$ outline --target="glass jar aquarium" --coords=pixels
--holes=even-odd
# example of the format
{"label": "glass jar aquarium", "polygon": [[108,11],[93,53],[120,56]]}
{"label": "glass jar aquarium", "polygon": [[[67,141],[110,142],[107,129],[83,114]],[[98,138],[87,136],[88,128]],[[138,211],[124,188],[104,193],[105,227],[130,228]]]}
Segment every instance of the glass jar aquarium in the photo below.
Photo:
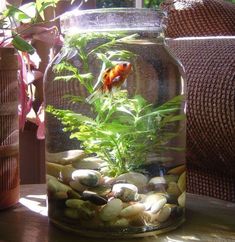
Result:
{"label": "glass jar aquarium", "polygon": [[65,35],[65,43],[61,51],[47,68],[44,85],[46,112],[46,160],[49,218],[52,223],[64,229],[93,237],[106,237],[108,233],[113,237],[128,237],[154,235],[174,229],[184,221],[185,199],[185,121],[184,82],[180,64],[165,46],[162,24],[164,16],[161,12],[143,9],[101,9],[79,11],[66,14],[61,20],[62,31]]}

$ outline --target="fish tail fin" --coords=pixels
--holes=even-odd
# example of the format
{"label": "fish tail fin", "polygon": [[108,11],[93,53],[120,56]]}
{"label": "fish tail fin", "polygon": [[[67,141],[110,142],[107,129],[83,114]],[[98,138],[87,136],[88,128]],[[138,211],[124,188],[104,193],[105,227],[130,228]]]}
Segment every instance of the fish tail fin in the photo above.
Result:
{"label": "fish tail fin", "polygon": [[103,88],[101,87],[95,91],[86,98],[86,102],[90,104],[91,104],[101,96],[103,92]]}

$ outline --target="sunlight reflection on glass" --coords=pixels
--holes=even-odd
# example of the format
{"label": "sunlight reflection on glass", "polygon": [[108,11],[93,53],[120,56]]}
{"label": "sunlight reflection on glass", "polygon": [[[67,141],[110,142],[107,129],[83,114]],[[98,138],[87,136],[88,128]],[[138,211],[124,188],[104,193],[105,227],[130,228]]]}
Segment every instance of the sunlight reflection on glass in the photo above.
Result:
{"label": "sunlight reflection on glass", "polygon": [[185,240],[175,239],[171,238],[168,236],[166,236],[168,242],[183,242]]}
{"label": "sunlight reflection on glass", "polygon": [[25,198],[20,198],[19,202],[26,207],[32,211],[37,213],[43,216],[47,216],[46,196],[47,195],[29,195]]}
{"label": "sunlight reflection on glass", "polygon": [[167,236],[167,241],[170,242],[178,242],[193,241],[200,241],[200,239],[194,236],[193,236],[187,235],[189,236],[176,236],[181,238],[175,238],[175,235],[174,238],[173,238],[169,236]]}
{"label": "sunlight reflection on glass", "polygon": [[25,197],[32,198],[41,199],[46,201],[46,194],[42,194],[44,195],[28,195]]}
{"label": "sunlight reflection on glass", "polygon": [[194,236],[183,236],[181,237],[187,241],[189,240],[200,241],[200,239]]}

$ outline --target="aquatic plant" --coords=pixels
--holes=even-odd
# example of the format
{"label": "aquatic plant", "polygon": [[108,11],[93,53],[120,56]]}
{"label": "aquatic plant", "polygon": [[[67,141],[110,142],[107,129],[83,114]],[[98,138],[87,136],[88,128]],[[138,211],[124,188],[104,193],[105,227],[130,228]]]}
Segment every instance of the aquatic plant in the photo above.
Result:
{"label": "aquatic plant", "polygon": [[[172,124],[186,118],[180,113],[183,96],[177,96],[169,101],[157,107],[147,101],[140,94],[129,98],[127,90],[116,89],[114,92],[105,92],[91,103],[87,103],[92,111],[92,117],[80,113],[76,113],[70,110],[60,110],[50,106],[47,107],[47,111],[59,119],[64,126],[64,131],[71,133],[70,138],[75,138],[80,141],[81,147],[89,154],[96,154],[107,162],[109,175],[115,176],[130,171],[140,170],[142,165],[146,162],[148,153],[154,153],[159,154],[165,149],[178,151],[182,149],[174,147],[166,144],[179,134],[170,128]],[[110,47],[116,45],[125,38],[134,38],[134,36],[122,37],[119,34],[115,35],[103,36],[92,35],[81,35],[68,40],[69,48],[65,49],[59,62],[54,69],[58,74],[65,70],[70,73],[65,76],[57,76],[55,80],[63,80],[67,81],[76,79],[85,87],[89,94],[92,94],[102,80],[102,73],[106,68],[114,65],[119,61],[126,61],[135,58],[134,54],[126,50],[120,50],[110,51]],[[93,86],[94,78],[89,69],[89,55],[99,60],[101,65],[100,72],[97,82]],[[77,55],[83,66],[86,72],[82,73],[65,58],[71,55],[72,52],[72,56]],[[97,41],[101,37],[106,37],[106,41],[92,49],[88,49],[93,40]],[[68,96],[74,102],[86,102],[86,97],[74,96]]]}

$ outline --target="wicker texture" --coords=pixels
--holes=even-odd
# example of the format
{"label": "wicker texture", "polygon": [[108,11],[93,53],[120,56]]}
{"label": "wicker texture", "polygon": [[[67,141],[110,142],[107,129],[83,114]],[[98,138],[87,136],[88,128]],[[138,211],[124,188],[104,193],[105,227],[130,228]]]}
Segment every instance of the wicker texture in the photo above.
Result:
{"label": "wicker texture", "polygon": [[0,209],[4,209],[13,205],[18,201],[19,197],[19,172],[18,143],[19,145],[18,136],[18,114],[17,110],[18,104],[18,97],[17,92],[18,82],[17,78],[18,72],[18,65],[17,56],[13,48],[0,48]]}
{"label": "wicker texture", "polygon": [[192,165],[189,161],[187,167],[187,183],[188,191],[191,193],[204,195],[214,197],[225,200],[235,202],[235,188],[234,175],[216,170],[211,169],[213,168],[206,169],[208,168],[201,168],[197,166]]}
{"label": "wicker texture", "polygon": [[168,12],[166,36],[172,38],[188,36],[214,36],[235,35],[235,8],[234,4],[220,0],[196,0],[181,0],[173,1],[173,0],[169,2],[175,2],[170,4],[166,3],[162,5],[162,8]]}
{"label": "wicker texture", "polygon": [[[235,101],[235,38],[213,38],[203,39],[203,38],[168,40],[168,43],[171,49],[180,60],[185,68],[187,79],[187,147],[187,188],[188,192],[211,196],[221,199],[235,202]],[[235,34],[235,5],[228,4],[212,0],[214,1],[203,1],[203,3],[196,3],[183,10],[169,10],[169,20],[167,30],[167,34],[171,37],[216,35]]]}

